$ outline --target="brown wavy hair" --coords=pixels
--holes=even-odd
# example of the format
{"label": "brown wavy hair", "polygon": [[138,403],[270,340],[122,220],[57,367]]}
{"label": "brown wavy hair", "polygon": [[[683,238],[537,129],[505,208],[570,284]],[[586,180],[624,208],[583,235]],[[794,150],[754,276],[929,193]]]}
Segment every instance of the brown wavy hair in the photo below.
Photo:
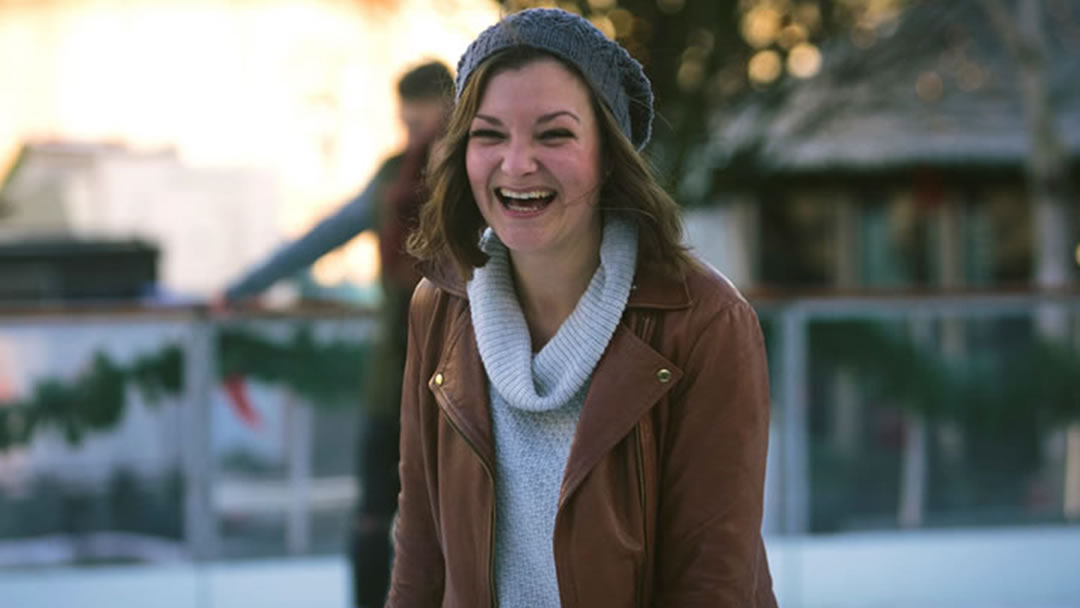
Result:
{"label": "brown wavy hair", "polygon": [[[465,160],[470,128],[488,83],[495,75],[508,70],[518,69],[541,59],[554,59],[587,83],[578,70],[557,56],[529,47],[513,47],[494,54],[474,71],[451,114],[445,135],[435,146],[430,157],[426,177],[429,198],[422,208],[419,226],[410,236],[407,245],[410,254],[422,261],[452,260],[465,280],[471,278],[473,269],[484,265],[489,257],[479,248],[479,239],[486,225],[473,196],[467,174]],[[613,115],[600,100],[591,86],[587,86],[598,122],[602,146],[601,158],[606,159],[606,178],[600,187],[599,206],[603,212],[620,214],[637,223],[639,234],[639,267],[662,272],[681,273],[691,258],[682,242],[682,221],[679,206],[657,182],[650,166],[621,131]]]}

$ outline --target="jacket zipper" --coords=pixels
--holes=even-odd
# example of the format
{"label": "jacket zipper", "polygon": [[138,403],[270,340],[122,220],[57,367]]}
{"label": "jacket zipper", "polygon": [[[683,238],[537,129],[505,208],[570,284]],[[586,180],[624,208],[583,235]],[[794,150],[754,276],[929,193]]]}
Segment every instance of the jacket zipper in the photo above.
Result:
{"label": "jacket zipper", "polygon": [[[643,544],[645,548],[644,564],[648,565],[648,539],[647,512],[644,461],[644,443],[640,423],[635,428],[637,448],[636,458],[637,462],[637,473],[639,492],[639,496],[643,525]],[[643,600],[643,588],[645,575],[646,573],[642,571],[642,575],[638,577],[638,582],[636,590],[635,606],[641,608]]]}
{"label": "jacket zipper", "polygon": [[[645,550],[644,562],[647,570],[649,559],[647,509],[647,504],[645,476],[644,440],[640,421],[635,428],[635,434],[637,449],[636,455],[639,496],[643,526],[643,543]],[[651,336],[653,327],[650,316],[638,312],[633,324],[635,332],[645,343],[651,343]],[[647,573],[643,572],[638,581],[636,589],[635,606],[641,608],[644,600],[644,580]]]}
{"label": "jacket zipper", "polygon": [[[495,516],[496,518],[494,496],[492,496],[490,514],[489,547],[489,584],[490,604],[492,608],[497,608],[498,602],[496,594],[494,570],[494,552]],[[479,460],[492,485],[494,485],[494,476],[493,472],[474,444],[445,411],[440,406],[440,411],[449,424],[471,449]]]}

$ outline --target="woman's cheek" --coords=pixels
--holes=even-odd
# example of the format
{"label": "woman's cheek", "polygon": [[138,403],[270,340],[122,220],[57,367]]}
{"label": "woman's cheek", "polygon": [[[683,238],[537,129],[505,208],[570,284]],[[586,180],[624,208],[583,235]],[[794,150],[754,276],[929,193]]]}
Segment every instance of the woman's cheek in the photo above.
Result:
{"label": "woman's cheek", "polygon": [[475,198],[482,193],[484,180],[480,156],[477,151],[470,147],[467,151],[466,156],[466,173]]}

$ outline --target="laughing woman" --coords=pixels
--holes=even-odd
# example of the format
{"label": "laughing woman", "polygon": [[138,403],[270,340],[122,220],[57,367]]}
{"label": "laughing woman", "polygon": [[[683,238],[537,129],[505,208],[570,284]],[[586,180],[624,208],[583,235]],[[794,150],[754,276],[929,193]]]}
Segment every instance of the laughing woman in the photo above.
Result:
{"label": "laughing woman", "polygon": [[776,605],[760,530],[768,423],[768,381],[762,336],[753,310],[729,282],[683,249],[678,207],[655,181],[639,152],[649,139],[653,114],[652,89],[639,64],[583,18],[551,8],[514,13],[479,36],[459,60],[456,104],[449,128],[429,167],[430,198],[410,244],[427,276],[413,295],[402,413],[399,515],[390,607],[618,607],[657,606],[759,607]]}

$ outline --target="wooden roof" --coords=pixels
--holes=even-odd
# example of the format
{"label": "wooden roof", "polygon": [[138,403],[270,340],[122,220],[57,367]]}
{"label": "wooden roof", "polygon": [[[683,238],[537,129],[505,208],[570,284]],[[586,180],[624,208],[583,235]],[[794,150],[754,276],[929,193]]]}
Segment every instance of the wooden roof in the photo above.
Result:
{"label": "wooden roof", "polygon": [[[910,8],[868,48],[858,48],[847,35],[824,44],[822,72],[808,80],[790,79],[769,92],[750,95],[732,109],[717,113],[700,171],[762,176],[821,175],[831,173],[883,173],[923,166],[960,170],[1021,167],[1027,154],[1028,142],[1017,68],[978,0],[926,0]],[[1065,143],[1074,158],[1080,159],[1080,0],[1048,0],[1046,4],[1051,98]],[[931,86],[919,90],[920,77]]]}

